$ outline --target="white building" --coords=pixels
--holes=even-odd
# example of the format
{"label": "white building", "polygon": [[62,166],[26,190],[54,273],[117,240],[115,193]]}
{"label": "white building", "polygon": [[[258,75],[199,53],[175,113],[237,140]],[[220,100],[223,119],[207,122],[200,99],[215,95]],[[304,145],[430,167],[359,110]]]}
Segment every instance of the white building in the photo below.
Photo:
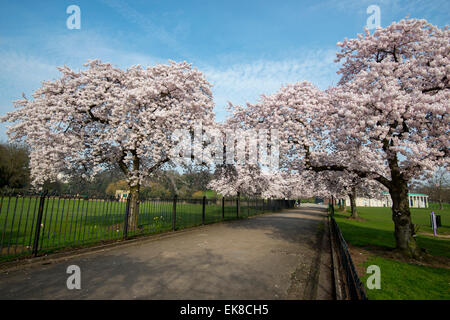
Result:
{"label": "white building", "polygon": [[[384,192],[380,199],[360,197],[356,197],[356,206],[367,207],[392,207],[392,201],[389,193]],[[409,204],[411,208],[428,208],[428,195],[424,194],[409,193]],[[345,201],[347,206],[350,206],[350,200],[348,196]]]}

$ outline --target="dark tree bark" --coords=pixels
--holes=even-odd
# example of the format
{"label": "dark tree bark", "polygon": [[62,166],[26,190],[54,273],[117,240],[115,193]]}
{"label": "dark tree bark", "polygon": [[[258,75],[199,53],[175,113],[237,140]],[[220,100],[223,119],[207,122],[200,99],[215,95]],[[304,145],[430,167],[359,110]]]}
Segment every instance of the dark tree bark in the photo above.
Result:
{"label": "dark tree bark", "polygon": [[[354,170],[350,170],[362,178],[367,178],[369,175],[388,189],[392,199],[392,218],[395,226],[394,233],[396,244],[396,249],[409,257],[418,258],[422,257],[422,252],[418,246],[415,237],[415,232],[410,213],[408,191],[408,181],[402,173],[398,164],[398,160],[397,155],[389,150],[389,145],[394,144],[385,139],[383,142],[383,148],[388,155],[388,163],[391,174],[391,181],[376,172]],[[349,169],[344,166],[339,165],[323,166],[313,166],[309,161],[309,147],[305,147],[306,153],[306,166],[316,172],[329,171],[344,171]]]}
{"label": "dark tree bark", "polygon": [[419,258],[421,255],[421,251],[416,242],[414,226],[412,222],[409,204],[408,187],[408,182],[404,177],[400,170],[397,157],[395,156],[388,160],[392,178],[389,188],[389,192],[392,200],[392,218],[394,223],[395,229],[394,233],[396,242],[396,249],[409,256],[415,258]]}
{"label": "dark tree bark", "polygon": [[408,187],[406,181],[394,181],[390,193],[392,200],[392,217],[395,227],[395,232],[396,248],[409,256],[416,257],[414,258],[420,257],[420,250],[417,245],[415,237],[415,233],[414,226],[411,219],[411,215],[409,206],[408,191]]}
{"label": "dark tree bark", "polygon": [[356,188],[354,187],[352,187],[351,191],[349,194],[350,201],[351,207],[351,218],[355,218],[355,219],[359,218],[359,216],[357,212],[356,203]]}

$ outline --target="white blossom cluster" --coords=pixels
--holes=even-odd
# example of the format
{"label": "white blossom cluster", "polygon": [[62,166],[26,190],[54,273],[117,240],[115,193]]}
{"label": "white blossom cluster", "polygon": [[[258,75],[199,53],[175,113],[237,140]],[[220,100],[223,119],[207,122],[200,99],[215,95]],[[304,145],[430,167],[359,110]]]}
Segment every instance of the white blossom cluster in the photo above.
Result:
{"label": "white blossom cluster", "polygon": [[[360,194],[371,194],[386,190],[397,195],[404,195],[411,179],[438,166],[448,167],[450,141],[448,137],[450,129],[450,31],[447,27],[441,29],[429,24],[425,20],[409,19],[395,23],[383,29],[379,28],[371,35],[367,29],[365,34],[338,44],[341,49],[335,60],[343,65],[338,73],[342,75],[338,86],[324,91],[307,82],[288,84],[270,96],[261,96],[259,103],[242,106],[229,106],[234,113],[228,123],[231,128],[258,129],[278,128],[280,139],[280,164],[282,171],[301,173],[305,180],[305,171],[310,171],[310,187],[318,193],[339,195],[356,181]],[[225,179],[215,183],[223,190],[227,181],[231,182],[230,190],[235,190],[247,179],[241,176],[238,180]],[[254,171],[238,168],[241,173],[255,175]],[[375,180],[380,184],[377,189],[369,180]],[[309,184],[299,182],[306,192]]]}
{"label": "white blossom cluster", "polygon": [[[257,103],[244,106],[229,105],[232,115],[225,124],[215,123],[211,86],[200,72],[185,62],[148,67],[134,66],[124,71],[97,60],[89,61],[85,70],[76,72],[67,67],[60,68],[61,79],[46,82],[29,98],[15,102],[16,110],[7,114],[1,120],[15,123],[7,130],[11,140],[27,142],[31,149],[30,163],[33,182],[37,187],[47,180],[54,180],[58,174],[83,171],[87,176],[93,175],[108,164],[118,164],[127,177],[130,186],[138,186],[156,170],[176,156],[200,158],[202,162],[215,162],[219,169],[210,186],[223,195],[255,195],[267,197],[343,196],[355,187],[361,195],[375,195],[386,189],[392,194],[404,194],[411,179],[438,166],[448,167],[450,119],[450,31],[447,27],[440,29],[423,20],[407,19],[376,30],[342,42],[336,60],[342,65],[338,72],[342,77],[336,87],[322,90],[305,81],[286,85],[272,95],[263,95]],[[238,158],[245,131],[263,133],[257,143],[247,148],[248,154],[239,159],[246,161],[225,162],[223,155],[235,148]],[[277,158],[276,170],[267,170],[258,150],[267,150],[271,160]],[[228,144],[225,132],[236,133],[236,146]],[[201,122],[200,130],[193,128]]]}
{"label": "white blossom cluster", "polygon": [[3,121],[16,122],[8,131],[10,138],[17,141],[22,140],[31,147],[31,158],[30,163],[33,182],[37,187],[47,180],[53,180],[62,172],[84,171],[86,175],[93,175],[107,164],[113,163],[118,164],[127,177],[130,186],[139,185],[157,168],[169,161],[168,153],[175,143],[171,136],[172,131],[178,128],[189,128],[196,120],[201,121],[206,125],[213,125],[214,119],[212,95],[209,84],[201,73],[185,62],[179,63],[171,62],[167,65],[158,65],[146,68],[134,66],[126,70],[115,68],[110,64],[94,60],[85,65],[88,69],[78,72],[66,67],[59,68],[62,75],[59,80],[43,82],[42,87],[33,93],[33,99],[25,99],[15,102],[17,109],[3,117]]}

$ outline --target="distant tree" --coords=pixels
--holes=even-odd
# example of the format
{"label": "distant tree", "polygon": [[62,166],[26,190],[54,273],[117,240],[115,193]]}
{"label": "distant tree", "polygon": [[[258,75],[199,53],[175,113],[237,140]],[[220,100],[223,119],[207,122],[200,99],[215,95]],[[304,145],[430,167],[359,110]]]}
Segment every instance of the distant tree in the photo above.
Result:
{"label": "distant tree", "polygon": [[[61,195],[66,194],[72,194],[71,192],[70,185],[66,182],[60,179],[56,179],[55,181],[45,181],[43,185],[43,190],[46,190],[51,194]],[[75,194],[79,193],[80,192],[75,192]]]}
{"label": "distant tree", "polygon": [[173,194],[162,184],[156,181],[148,181],[150,182],[144,184],[141,192],[142,196],[142,198],[168,198],[173,196]]}
{"label": "distant tree", "polygon": [[208,190],[208,184],[212,178],[212,174],[203,166],[192,167],[186,167],[184,173],[180,173],[174,170],[158,170],[152,178],[152,181],[157,181],[170,191],[171,196],[177,195],[179,197],[191,197],[194,192],[199,191],[204,191]]}
{"label": "distant tree", "polygon": [[151,181],[156,181],[167,190],[169,191],[170,196],[176,196],[180,197],[181,193],[180,189],[183,189],[183,185],[186,184],[181,174],[173,170],[158,170],[153,177]]}
{"label": "distant tree", "polygon": [[21,189],[28,187],[30,182],[29,155],[29,150],[25,145],[17,144],[12,144],[2,143],[0,146],[0,188]]}
{"label": "distant tree", "polygon": [[190,189],[194,191],[199,190],[204,191],[208,190],[208,185],[212,179],[213,175],[207,168],[200,166],[199,167],[189,168],[183,175],[183,179]]}
{"label": "distant tree", "polygon": [[192,197],[197,199],[198,198],[202,198],[204,196],[204,192],[202,191],[197,191],[193,193],[192,196]]}
{"label": "distant tree", "polygon": [[118,180],[120,181],[113,182],[108,185],[105,192],[107,195],[114,196],[117,190],[128,190],[128,184],[126,180]]}
{"label": "distant tree", "polygon": [[428,194],[430,198],[430,200],[439,202],[441,211],[443,208],[443,202],[450,202],[450,175],[449,171],[444,168],[438,168],[433,174],[433,175],[420,186],[417,189],[422,192]]}

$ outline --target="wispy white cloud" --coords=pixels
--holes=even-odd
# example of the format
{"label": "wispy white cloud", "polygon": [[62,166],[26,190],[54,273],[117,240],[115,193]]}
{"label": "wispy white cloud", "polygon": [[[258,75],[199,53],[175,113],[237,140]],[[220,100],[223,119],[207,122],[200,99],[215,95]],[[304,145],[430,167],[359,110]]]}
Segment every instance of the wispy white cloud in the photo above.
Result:
{"label": "wispy white cloud", "polygon": [[[140,53],[133,50],[126,50],[113,40],[104,38],[95,33],[73,34],[67,35],[53,36],[40,44],[47,55],[36,56],[23,50],[19,51],[12,49],[15,45],[10,45],[8,50],[0,51],[0,83],[9,87],[0,89],[0,115],[12,110],[12,100],[18,99],[23,91],[28,95],[40,86],[40,81],[55,79],[60,75],[56,67],[64,64],[79,70],[88,59],[99,58],[103,61],[110,62],[119,67],[124,68],[137,64],[145,65],[151,65],[155,63],[166,63],[167,59]],[[224,61],[217,61],[213,64],[200,63],[195,65],[213,85],[213,91],[216,108],[217,118],[222,121],[226,116],[226,106],[229,101],[238,104],[242,104],[246,102],[256,102],[260,95],[273,93],[285,84],[304,80],[308,80],[323,89],[337,82],[335,75],[337,67],[333,60],[335,56],[335,49],[325,50],[308,50],[295,54],[296,58],[274,59],[261,59],[244,63],[232,61],[242,61],[240,57],[234,59],[230,56]]]}
{"label": "wispy white cloud", "polygon": [[19,97],[22,92],[26,92],[39,85],[42,80],[47,80],[57,76],[58,72],[53,64],[38,57],[14,51],[2,50],[0,53],[0,99],[6,96],[7,93],[15,92]]}
{"label": "wispy white cloud", "polygon": [[[35,51],[23,49],[19,50],[14,48],[18,46],[14,39],[3,38],[2,41],[5,45],[0,51],[0,85],[2,85],[0,92],[0,97],[6,94],[26,92],[37,88],[42,80],[50,80],[60,76],[57,67],[67,65],[75,69],[81,69],[83,64],[89,60],[98,58],[105,62],[110,62],[116,66],[124,68],[137,64],[147,65],[164,62],[167,60],[145,54],[127,50],[123,48],[120,44],[112,39],[108,39],[93,32],[85,32],[81,34],[77,33],[54,35],[40,42],[40,55]],[[20,89],[17,92],[16,87]]]}
{"label": "wispy white cloud", "polygon": [[311,82],[320,88],[324,89],[337,82],[336,72],[338,67],[333,61],[335,58],[335,50],[309,50],[304,52],[294,59],[272,60],[257,60],[251,63],[233,64],[230,66],[205,66],[200,69],[205,73],[207,79],[214,85],[213,90],[217,113],[219,119],[224,118],[226,114],[225,107],[229,101],[235,104],[243,104],[247,102],[255,103],[261,94],[270,94],[275,92],[283,85],[300,81],[306,80]]}
{"label": "wispy white cloud", "polygon": [[[123,68],[138,64],[149,65],[156,63],[166,62],[167,60],[125,49],[113,39],[103,37],[93,32],[77,33],[54,35],[50,37],[39,39],[40,51],[24,49],[20,44],[24,39],[2,37],[1,41],[2,45],[0,51],[0,115],[13,110],[13,101],[21,98],[22,91],[29,97],[40,86],[42,81],[56,79],[61,75],[56,67],[66,65],[76,70],[81,69],[88,59],[98,58],[105,62],[109,62],[118,67]],[[0,123],[0,140],[5,138],[5,125]],[[34,42],[30,46],[35,46]]]}

